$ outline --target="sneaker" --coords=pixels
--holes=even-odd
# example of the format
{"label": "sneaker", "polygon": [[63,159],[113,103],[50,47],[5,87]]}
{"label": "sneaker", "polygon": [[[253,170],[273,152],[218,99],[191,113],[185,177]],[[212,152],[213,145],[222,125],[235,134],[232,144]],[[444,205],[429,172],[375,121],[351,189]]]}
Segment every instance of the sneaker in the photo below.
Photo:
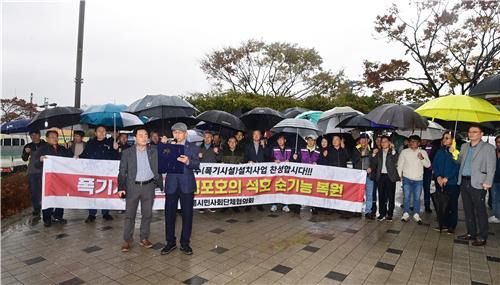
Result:
{"label": "sneaker", "polygon": [[385,220],[386,218],[386,221],[391,222],[392,222],[393,218],[392,216],[386,216]]}
{"label": "sneaker", "polygon": [[366,215],[365,213],[365,218],[368,219],[372,220],[376,217],[371,213],[367,213]]}
{"label": "sneaker", "polygon": [[199,212],[201,214],[205,213],[205,210],[204,209],[200,209]]}
{"label": "sneaker", "polygon": [[90,215],[86,218],[85,223],[91,223],[95,221],[96,220],[96,216]]}
{"label": "sneaker", "polygon": [[454,234],[455,233],[455,229],[451,228],[450,228],[448,229],[447,230],[447,234]]}
{"label": "sneaker", "polygon": [[418,213],[415,213],[413,216],[413,218],[415,221],[416,222],[419,224],[422,224],[422,221]]}
{"label": "sneaker", "polygon": [[107,221],[110,221],[114,219],[110,214],[105,214],[104,216],[103,214],[103,219]]}
{"label": "sneaker", "polygon": [[409,215],[407,212],[405,212],[402,217],[401,220],[402,222],[406,222],[408,221],[410,216]]}
{"label": "sneaker", "polygon": [[488,218],[488,222],[491,223],[496,224],[500,223],[500,220],[495,217],[496,216],[492,216]]}
{"label": "sneaker", "polygon": [[439,228],[441,227],[438,226],[434,228],[434,230],[440,232],[444,232],[448,230],[447,228],[443,226],[444,227]]}
{"label": "sneaker", "polygon": [[180,249],[184,254],[188,255],[192,255],[193,253],[193,252],[192,248],[188,245],[186,246],[181,246]]}
{"label": "sneaker", "polygon": [[379,215],[377,218],[378,221],[382,221],[385,220],[385,216]]}
{"label": "sneaker", "polygon": [[161,250],[160,254],[163,255],[165,255],[170,253],[178,247],[174,244],[168,245],[168,244]]}
{"label": "sneaker", "polygon": [[270,211],[272,212],[276,212],[277,210],[277,205],[272,205]]}
{"label": "sneaker", "polygon": [[291,211],[290,210],[288,206],[289,205],[284,205],[282,209],[282,211],[287,213]]}
{"label": "sneaker", "polygon": [[313,215],[317,215],[318,213],[318,209],[316,207],[312,207],[311,210],[311,214]]}
{"label": "sneaker", "polygon": [[213,213],[217,212],[216,211],[215,209],[210,209],[212,208],[208,209],[208,212]]}
{"label": "sneaker", "polygon": [[44,220],[44,226],[46,227],[50,227],[52,225],[52,221],[50,220]]}
{"label": "sneaker", "polygon": [[432,211],[430,207],[431,206],[426,206],[425,208],[425,212],[428,213],[432,213]]}

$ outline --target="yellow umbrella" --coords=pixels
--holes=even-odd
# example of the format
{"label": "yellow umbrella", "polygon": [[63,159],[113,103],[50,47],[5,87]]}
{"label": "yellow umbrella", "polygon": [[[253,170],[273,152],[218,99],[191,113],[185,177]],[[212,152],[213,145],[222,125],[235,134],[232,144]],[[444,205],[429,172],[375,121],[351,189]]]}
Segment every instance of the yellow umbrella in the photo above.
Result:
{"label": "yellow umbrella", "polygon": [[429,117],[433,119],[439,119],[447,121],[455,121],[479,123],[483,122],[500,121],[500,112],[492,104],[485,100],[480,98],[463,95],[449,95],[434,99],[424,104],[415,111],[422,116]]}

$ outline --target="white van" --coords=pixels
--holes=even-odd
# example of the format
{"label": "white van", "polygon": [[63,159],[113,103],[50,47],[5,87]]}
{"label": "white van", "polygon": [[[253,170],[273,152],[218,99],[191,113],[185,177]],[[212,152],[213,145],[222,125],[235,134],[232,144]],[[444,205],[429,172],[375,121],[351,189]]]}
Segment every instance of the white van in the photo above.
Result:
{"label": "white van", "polygon": [[30,137],[26,134],[1,134],[0,136],[1,168],[1,172],[11,172],[17,167],[23,166],[29,163],[22,160],[22,152],[25,145],[31,141]]}

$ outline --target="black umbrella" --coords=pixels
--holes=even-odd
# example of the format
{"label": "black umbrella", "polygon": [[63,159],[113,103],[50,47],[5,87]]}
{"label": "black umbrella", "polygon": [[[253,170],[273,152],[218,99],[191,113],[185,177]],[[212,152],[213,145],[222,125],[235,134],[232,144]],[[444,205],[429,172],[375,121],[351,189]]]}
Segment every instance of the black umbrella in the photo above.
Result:
{"label": "black umbrella", "polygon": [[266,107],[257,107],[243,114],[240,118],[248,129],[253,130],[268,130],[285,118],[283,116],[280,112],[273,109]]}
{"label": "black umbrella", "polygon": [[488,77],[479,82],[476,86],[471,89],[469,93],[470,96],[476,96],[481,97],[487,99],[496,97],[500,97],[500,74],[496,74]]}
{"label": "black umbrella", "polygon": [[354,115],[346,118],[339,122],[340,123],[336,125],[336,128],[354,128],[362,130],[383,129],[396,129],[392,126],[386,125],[380,125],[373,122],[367,119],[366,119],[365,115],[359,114],[358,115]]}
{"label": "black umbrella", "polygon": [[228,128],[234,130],[238,130],[245,131],[246,129],[245,125],[239,118],[234,115],[224,111],[216,110],[209,110],[204,112],[197,116],[197,120],[209,123],[220,126],[220,128]]}
{"label": "black umbrella", "polygon": [[178,122],[182,122],[186,124],[188,127],[196,125],[199,122],[195,117],[191,116],[185,116],[187,117],[165,118],[163,119],[154,117],[149,119],[150,120],[145,123],[146,128],[151,131],[158,131],[161,135],[165,135],[171,137],[171,129],[170,129],[172,125]]}
{"label": "black umbrella", "polygon": [[298,115],[308,111],[310,110],[305,108],[299,107],[291,107],[293,108],[288,108],[284,110],[281,112],[284,117],[287,118],[294,118]]}
{"label": "black umbrella", "polygon": [[364,116],[365,118],[377,124],[383,125],[387,125],[395,127],[399,129],[423,129],[427,128],[427,121],[410,107],[403,105],[390,103],[379,106]]}
{"label": "black umbrella", "polygon": [[79,124],[80,120],[81,109],[72,107],[56,107],[52,108],[46,109],[37,114],[31,121],[28,126],[30,128],[36,130],[41,130],[55,127],[56,128],[61,128],[74,125]]}
{"label": "black umbrella", "polygon": [[436,190],[435,192],[431,194],[431,199],[433,203],[435,209],[440,231],[443,229],[446,216],[446,210],[449,202],[449,198],[448,194],[441,190]]}
{"label": "black umbrella", "polygon": [[148,95],[134,102],[128,107],[126,111],[135,114],[139,116],[143,116],[161,118],[167,118],[190,117],[195,115],[198,110],[190,103],[182,98],[178,96],[173,96],[163,95]]}

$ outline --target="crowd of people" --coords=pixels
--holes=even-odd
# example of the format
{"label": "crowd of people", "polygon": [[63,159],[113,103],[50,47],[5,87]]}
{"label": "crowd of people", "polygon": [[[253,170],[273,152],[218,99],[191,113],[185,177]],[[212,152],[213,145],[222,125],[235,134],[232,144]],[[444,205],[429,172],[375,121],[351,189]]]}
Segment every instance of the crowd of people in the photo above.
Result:
{"label": "crowd of people", "polygon": [[[42,214],[44,225],[48,227],[55,223],[66,224],[62,208],[41,210],[41,198],[43,162],[47,155],[93,159],[120,160],[119,183],[118,193],[126,202],[123,252],[129,251],[131,247],[137,209],[140,202],[142,217],[140,231],[140,244],[145,247],[152,247],[149,236],[155,187],[164,190],[166,195],[165,211],[166,245],[161,254],[168,254],[176,248],[175,225],[178,201],[181,205],[182,227],[180,250],[187,254],[193,253],[189,243],[192,227],[194,195],[196,188],[194,172],[199,167],[199,163],[227,163],[231,164],[273,162],[292,162],[340,167],[350,167],[366,171],[365,205],[362,215],[367,219],[392,221],[394,217],[396,184],[399,180],[402,184],[403,197],[401,221],[422,224],[421,213],[421,197],[423,192],[423,211],[431,213],[431,185],[434,181],[435,190],[445,193],[449,198],[441,226],[435,229],[454,235],[457,226],[459,198],[461,194],[465,216],[466,233],[457,237],[479,246],[485,245],[488,237],[488,223],[500,223],[500,136],[496,137],[496,147],[482,140],[483,132],[480,125],[471,125],[468,129],[468,141],[462,143],[460,150],[456,146],[455,134],[449,131],[444,133],[441,140],[432,141],[422,140],[417,134],[405,139],[393,132],[392,136],[361,134],[355,139],[350,135],[336,134],[321,137],[311,134],[303,138],[305,144],[299,146],[284,133],[272,134],[253,129],[246,138],[244,131],[237,131],[229,138],[210,131],[203,132],[203,141],[198,145],[187,141],[187,125],[177,122],[171,129],[176,144],[185,144],[185,154],[177,158],[185,167],[183,174],[170,174],[165,184],[158,170],[157,145],[173,141],[158,132],[139,127],[134,130],[135,144],[129,144],[128,134],[116,132],[107,137],[107,129],[103,126],[96,126],[94,137],[85,142],[83,132],[76,131],[72,141],[59,146],[58,132],[53,130],[46,131],[46,142],[40,139],[40,132],[34,130],[30,134],[32,141],[24,147],[22,158],[28,163],[28,175],[33,207],[33,216],[38,218]],[[269,211],[300,213],[302,205],[280,205],[272,204]],[[97,209],[89,209],[85,223],[96,222]],[[330,215],[334,210],[311,207],[310,211],[314,215],[323,212]],[[114,220],[109,210],[101,209],[103,220]],[[339,211],[342,218],[358,217],[362,214]],[[264,205],[255,205],[258,211],[265,211]],[[246,206],[243,211],[252,211],[252,206]],[[215,209],[200,209],[201,214]],[[233,207],[232,211],[241,212],[241,208]],[[487,202],[492,210],[488,216]]]}

